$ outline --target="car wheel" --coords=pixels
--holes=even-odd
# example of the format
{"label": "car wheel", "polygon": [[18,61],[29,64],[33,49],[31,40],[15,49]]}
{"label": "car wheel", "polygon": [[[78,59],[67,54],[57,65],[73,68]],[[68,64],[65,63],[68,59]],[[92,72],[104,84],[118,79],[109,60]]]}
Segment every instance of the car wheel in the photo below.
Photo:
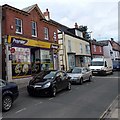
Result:
{"label": "car wheel", "polygon": [[53,97],[57,96],[56,95],[57,90],[54,86],[52,90],[51,96]]}
{"label": "car wheel", "polygon": [[3,96],[2,105],[2,109],[3,111],[7,111],[10,110],[11,106],[12,108],[12,98],[9,96],[5,96],[4,98]]}
{"label": "car wheel", "polygon": [[92,80],[92,76],[89,76],[89,82],[93,81]]}
{"label": "car wheel", "polygon": [[83,78],[80,78],[79,84],[82,85],[83,83]]}
{"label": "car wheel", "polygon": [[71,90],[71,82],[69,82],[67,88],[67,90]]}

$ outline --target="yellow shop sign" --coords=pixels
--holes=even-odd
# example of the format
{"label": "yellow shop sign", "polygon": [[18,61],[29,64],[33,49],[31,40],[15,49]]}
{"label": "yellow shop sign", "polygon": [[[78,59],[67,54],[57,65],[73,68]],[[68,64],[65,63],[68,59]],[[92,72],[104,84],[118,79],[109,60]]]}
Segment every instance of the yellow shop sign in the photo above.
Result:
{"label": "yellow shop sign", "polygon": [[50,48],[51,47],[51,43],[41,41],[29,39],[20,37],[12,36],[8,36],[8,43],[12,43],[12,45],[17,45],[15,44],[20,45],[30,46],[37,47],[46,48]]}

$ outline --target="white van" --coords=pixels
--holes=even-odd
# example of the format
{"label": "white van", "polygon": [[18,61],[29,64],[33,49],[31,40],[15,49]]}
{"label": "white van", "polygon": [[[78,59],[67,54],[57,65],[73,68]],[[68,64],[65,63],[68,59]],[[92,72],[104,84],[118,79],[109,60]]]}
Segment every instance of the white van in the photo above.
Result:
{"label": "white van", "polygon": [[113,72],[113,67],[112,60],[109,58],[93,58],[91,63],[90,68],[91,69],[93,74],[102,74],[100,75],[112,74]]}

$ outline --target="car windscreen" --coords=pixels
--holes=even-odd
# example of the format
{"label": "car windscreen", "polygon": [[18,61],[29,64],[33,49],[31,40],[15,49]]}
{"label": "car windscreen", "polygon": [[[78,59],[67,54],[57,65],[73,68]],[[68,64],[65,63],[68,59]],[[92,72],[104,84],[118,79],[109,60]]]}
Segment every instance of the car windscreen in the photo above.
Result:
{"label": "car windscreen", "polygon": [[44,79],[49,79],[54,78],[54,77],[56,73],[55,71],[51,71],[51,72],[44,76]]}
{"label": "car windscreen", "polygon": [[52,74],[56,71],[53,72],[51,71],[43,71],[41,72],[37,75],[35,76],[33,80],[35,83],[38,82],[42,82],[46,81],[46,80],[51,78],[51,76],[52,78],[54,74]]}
{"label": "car windscreen", "polygon": [[92,64],[90,65],[95,66],[104,66],[104,62],[100,61],[94,61],[90,63]]}
{"label": "car windscreen", "polygon": [[72,73],[81,73],[83,71],[79,68],[74,68],[72,71]]}
{"label": "car windscreen", "polygon": [[116,60],[114,62],[113,60],[113,65],[120,65],[120,61]]}

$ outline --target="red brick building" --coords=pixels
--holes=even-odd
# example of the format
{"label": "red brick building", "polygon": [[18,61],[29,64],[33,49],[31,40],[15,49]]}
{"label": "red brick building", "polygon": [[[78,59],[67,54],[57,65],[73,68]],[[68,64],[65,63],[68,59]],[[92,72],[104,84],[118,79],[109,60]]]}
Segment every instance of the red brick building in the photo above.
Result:
{"label": "red brick building", "polygon": [[2,23],[2,28],[3,48],[3,75],[7,77],[5,78],[11,80],[15,78],[27,77],[37,73],[44,69],[58,69],[58,53],[57,55],[58,47],[58,41],[57,28],[54,24],[49,21],[50,18],[48,9],[46,9],[46,12],[42,13],[40,9],[37,4],[28,7],[21,10],[6,4],[2,6],[2,16],[3,14]]}
{"label": "red brick building", "polygon": [[95,40],[91,40],[91,54],[92,58],[101,57],[103,57],[103,44],[99,43]]}

